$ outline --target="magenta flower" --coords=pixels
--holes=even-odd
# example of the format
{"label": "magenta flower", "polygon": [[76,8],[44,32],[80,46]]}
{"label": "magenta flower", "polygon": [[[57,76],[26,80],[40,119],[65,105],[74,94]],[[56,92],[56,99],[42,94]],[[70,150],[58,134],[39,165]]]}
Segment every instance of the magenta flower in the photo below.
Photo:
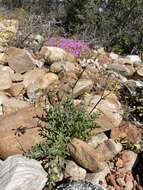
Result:
{"label": "magenta flower", "polygon": [[64,50],[69,52],[75,56],[75,58],[76,58],[86,53],[90,50],[88,46],[84,41],[71,39],[62,37],[52,37],[48,39],[48,46],[52,46],[57,47],[64,49]]}

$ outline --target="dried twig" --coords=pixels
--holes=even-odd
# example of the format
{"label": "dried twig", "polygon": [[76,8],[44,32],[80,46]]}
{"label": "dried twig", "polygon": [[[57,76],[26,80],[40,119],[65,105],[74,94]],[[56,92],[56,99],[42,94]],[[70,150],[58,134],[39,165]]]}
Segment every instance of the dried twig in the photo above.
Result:
{"label": "dried twig", "polygon": [[26,152],[23,147],[21,143],[20,142],[16,136],[15,138],[17,142],[20,146],[20,151],[21,149],[23,153],[26,154]]}
{"label": "dried twig", "polygon": [[[106,81],[106,85],[104,87],[103,91],[101,95],[101,97],[97,102],[89,113],[89,114],[93,114],[92,113],[97,106],[104,98],[108,96],[111,92],[110,92],[106,94],[105,93],[106,90],[108,86],[108,82],[110,75],[110,73],[107,77]],[[105,95],[104,96],[104,94],[105,94]]]}

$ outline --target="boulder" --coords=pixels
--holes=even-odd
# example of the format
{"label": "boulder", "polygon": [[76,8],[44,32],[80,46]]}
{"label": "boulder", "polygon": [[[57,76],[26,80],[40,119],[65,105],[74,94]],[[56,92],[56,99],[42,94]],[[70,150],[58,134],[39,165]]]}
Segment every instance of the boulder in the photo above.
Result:
{"label": "boulder", "polygon": [[3,109],[4,115],[7,114],[9,114],[19,110],[19,109],[29,106],[29,103],[23,100],[21,100],[14,98],[10,98],[7,96],[1,93],[0,96],[0,104],[2,105]]}
{"label": "boulder", "polygon": [[129,122],[125,122],[123,123],[119,126],[120,127],[114,128],[111,130],[111,138],[115,140],[121,140],[119,141],[125,140],[130,143],[136,144],[141,141],[142,131],[134,125]]}
{"label": "boulder", "polygon": [[94,173],[87,173],[85,180],[86,178],[86,180],[91,182],[94,183],[101,184],[102,182],[102,187],[104,184],[105,188],[107,186],[105,178],[106,178],[106,177],[110,172],[110,170],[108,164],[106,164],[104,169],[102,171]]}
{"label": "boulder", "polygon": [[75,160],[75,162],[84,168],[92,172],[99,171],[101,171],[105,165],[102,159],[101,158],[102,155],[98,155],[96,151],[92,146],[81,140],[74,138],[68,146],[71,157]]}
{"label": "boulder", "polygon": [[19,73],[23,73],[33,69],[35,67],[36,63],[36,61],[28,51],[24,49],[14,48],[16,47],[12,47],[8,49],[7,54],[7,60],[8,64],[15,72]]}
{"label": "boulder", "polygon": [[[71,157],[75,160],[75,162],[84,168],[94,173],[97,172],[101,171],[104,169],[105,165],[106,162],[113,159],[113,157],[117,155],[122,149],[122,147],[121,143],[116,143],[111,139],[107,140],[103,143],[98,146],[98,147],[94,149],[92,146],[81,140],[74,138],[68,146]],[[104,152],[104,156],[103,154]]]}
{"label": "boulder", "polygon": [[107,67],[107,69],[112,70],[126,77],[130,77],[131,76],[135,73],[135,69],[134,69],[133,65],[129,64],[125,64],[111,63],[113,64],[109,64]]}
{"label": "boulder", "polygon": [[26,88],[30,86],[30,85],[34,85],[38,87],[37,88],[41,89],[45,89],[55,81],[59,80],[58,79],[58,76],[56,74],[52,73],[48,72],[50,73],[46,73],[44,70],[40,69],[35,69],[33,70],[32,70],[28,72],[24,75],[24,78],[23,83]]}
{"label": "boulder", "polygon": [[11,156],[6,159],[5,161],[0,164],[0,186],[1,190],[25,190],[42,190],[46,184],[47,180],[47,174],[42,167],[40,163],[40,162],[37,161],[32,159],[31,160],[26,158],[21,155],[14,155],[16,156]]}
{"label": "boulder", "polygon": [[98,61],[100,64],[104,64],[107,65],[111,63],[111,59],[105,54],[106,55],[102,54],[98,56]]}
{"label": "boulder", "polygon": [[24,75],[23,75],[19,73],[14,73],[12,76],[12,81],[15,82],[22,82],[24,78]]}
{"label": "boulder", "polygon": [[58,81],[58,76],[56,74],[49,72],[50,73],[46,73],[43,77],[43,80],[41,84],[41,88],[44,89],[48,88],[49,86],[50,85],[56,81]]}
{"label": "boulder", "polygon": [[76,163],[72,161],[68,161],[68,162],[65,169],[64,174],[64,178],[67,178],[71,180],[72,181],[84,180],[86,175],[86,170],[77,165]]}
{"label": "boulder", "polygon": [[0,69],[0,90],[4,90],[9,89],[12,85],[12,81],[9,71]]}
{"label": "boulder", "polygon": [[[100,160],[102,160],[102,163],[103,161],[106,162],[113,159],[117,154],[121,152],[122,148],[122,144],[117,142],[117,144],[114,140],[110,139],[107,139],[109,140],[103,141],[105,142],[101,144],[95,149],[96,151],[96,153],[99,158],[99,156],[101,157]],[[104,156],[103,154],[104,152]]]}
{"label": "boulder", "polygon": [[73,94],[74,98],[76,98],[81,95],[83,95],[83,94],[88,92],[93,88],[93,84],[92,80],[86,79],[79,79],[75,86],[73,90]]}
{"label": "boulder", "polygon": [[30,71],[29,71],[26,73],[24,75],[23,83],[26,89],[29,85],[33,84],[38,81],[42,80],[43,76],[47,73],[42,69],[40,69],[36,68],[38,69],[34,69]]}
{"label": "boulder", "polygon": [[[122,120],[123,111],[120,103],[118,100],[117,96],[115,94],[108,92],[106,92],[105,95],[107,95],[107,96],[103,98],[105,99],[101,99],[101,95],[92,95],[86,96],[85,100],[87,107],[87,111],[90,112],[93,110],[93,113],[99,113],[98,117],[96,119],[97,124],[101,127],[94,129],[92,133],[95,134],[109,130],[115,127],[118,127]],[[95,110],[94,108],[95,106]]]}
{"label": "boulder", "polygon": [[119,156],[119,158],[122,162],[122,169],[123,167],[126,172],[128,171],[132,171],[132,170],[136,163],[137,159],[137,154],[132,151],[128,150],[125,150],[121,152]]}
{"label": "boulder", "polygon": [[15,97],[21,94],[24,88],[24,85],[20,82],[18,83],[13,83],[11,87],[11,89],[10,87],[7,91],[11,96]]}
{"label": "boulder", "polygon": [[[107,183],[111,185],[111,186],[110,185],[107,189],[110,190],[133,190],[134,188],[134,184],[136,187],[135,183],[136,185],[136,181],[135,181],[133,176],[131,172],[122,172],[117,171],[117,172],[112,173],[114,174],[110,174],[106,177]],[[141,189],[139,188],[137,187],[137,189]],[[113,189],[111,188],[112,187],[113,187]]]}
{"label": "boulder", "polygon": [[59,62],[54,62],[50,67],[50,71],[54,73],[58,73],[62,71],[67,72],[74,72],[76,68],[75,64],[71,62],[63,61]]}
{"label": "boulder", "polygon": [[58,76],[56,74],[52,73],[46,73],[44,70],[40,69],[34,69],[36,70],[32,70],[26,73],[24,77],[23,83],[26,88],[28,97],[33,100],[39,98],[43,93],[42,89],[43,90],[47,89],[50,85],[57,81],[58,81]]}
{"label": "boulder", "polygon": [[[42,139],[41,138],[39,135],[39,128],[35,128],[38,124],[38,119],[35,117],[42,116],[42,112],[41,109],[29,106],[19,110],[18,111],[5,116],[1,116],[0,119],[0,156],[1,158],[5,158],[11,155],[19,154],[23,154],[21,153],[26,152],[31,149],[31,147],[41,142]],[[24,130],[20,130],[21,127]]]}
{"label": "boulder", "polygon": [[45,63],[52,64],[50,63],[65,61],[70,62],[74,62],[75,60],[75,59],[73,55],[58,47],[53,47],[43,46],[40,52],[40,54],[45,61]]}

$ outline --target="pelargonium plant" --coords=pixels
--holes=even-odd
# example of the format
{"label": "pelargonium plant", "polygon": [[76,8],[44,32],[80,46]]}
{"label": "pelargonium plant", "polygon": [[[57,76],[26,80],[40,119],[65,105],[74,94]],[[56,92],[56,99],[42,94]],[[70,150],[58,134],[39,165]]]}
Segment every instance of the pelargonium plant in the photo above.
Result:
{"label": "pelargonium plant", "polygon": [[64,49],[64,50],[69,52],[73,54],[75,57],[76,58],[82,55],[87,53],[90,50],[88,46],[84,41],[67,38],[61,37],[50,37],[48,40],[48,46],[52,46],[57,47]]}

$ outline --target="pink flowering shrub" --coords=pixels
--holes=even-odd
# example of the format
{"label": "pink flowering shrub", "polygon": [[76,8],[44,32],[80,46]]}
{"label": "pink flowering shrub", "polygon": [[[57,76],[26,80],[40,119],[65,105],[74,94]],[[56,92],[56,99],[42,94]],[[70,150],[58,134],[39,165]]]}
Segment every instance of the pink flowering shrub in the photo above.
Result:
{"label": "pink flowering shrub", "polygon": [[69,52],[75,56],[76,58],[86,53],[90,50],[87,44],[84,42],[80,40],[76,40],[62,37],[53,37],[49,38],[48,42],[48,46],[52,46],[57,47],[64,49],[64,50]]}

